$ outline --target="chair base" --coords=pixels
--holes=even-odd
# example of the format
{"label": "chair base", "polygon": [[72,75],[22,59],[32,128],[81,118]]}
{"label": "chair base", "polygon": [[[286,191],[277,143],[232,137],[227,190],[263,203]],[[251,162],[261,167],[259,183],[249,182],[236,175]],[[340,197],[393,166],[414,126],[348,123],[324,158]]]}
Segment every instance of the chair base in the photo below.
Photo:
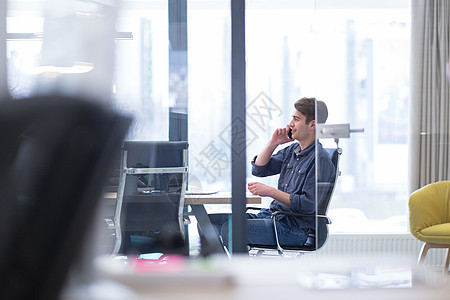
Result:
{"label": "chair base", "polygon": [[424,243],[422,247],[419,255],[418,264],[423,264],[424,261],[427,253],[429,249],[436,248],[447,249],[446,252],[446,258],[444,264],[443,270],[443,274],[444,276],[448,274],[448,269],[450,262],[450,245],[448,244],[440,244],[428,243]]}
{"label": "chair base", "polygon": [[276,257],[295,258],[302,256],[309,253],[314,253],[314,251],[307,251],[283,249],[283,251],[277,249],[276,247],[272,248],[261,247],[249,246],[249,248],[248,252],[250,256],[255,257],[263,257],[268,258],[272,257],[272,258]]}

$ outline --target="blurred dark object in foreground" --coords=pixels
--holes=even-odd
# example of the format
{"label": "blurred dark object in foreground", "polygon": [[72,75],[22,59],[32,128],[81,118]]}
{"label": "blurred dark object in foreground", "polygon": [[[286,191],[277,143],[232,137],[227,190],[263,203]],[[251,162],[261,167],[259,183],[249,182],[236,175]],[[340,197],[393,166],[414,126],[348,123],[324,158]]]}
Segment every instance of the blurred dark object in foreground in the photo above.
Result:
{"label": "blurred dark object in foreground", "polygon": [[110,166],[119,149],[130,124],[130,119],[118,115],[103,106],[82,100],[55,96],[0,102],[0,279],[0,299],[57,299],[67,278],[71,265],[80,257],[86,233],[90,228],[104,184],[105,174],[109,172]]}

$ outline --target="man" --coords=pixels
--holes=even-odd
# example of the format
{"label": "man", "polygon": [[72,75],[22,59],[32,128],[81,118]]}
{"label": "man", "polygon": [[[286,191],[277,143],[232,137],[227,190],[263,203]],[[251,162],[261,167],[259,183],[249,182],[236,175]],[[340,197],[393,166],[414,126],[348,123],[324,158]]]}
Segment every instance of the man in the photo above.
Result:
{"label": "man", "polygon": [[[315,130],[316,126],[315,111],[317,102],[317,123],[325,123],[328,116],[327,108],[325,103],[314,98],[302,98],[294,104],[295,109],[290,123],[284,128],[276,129],[267,145],[260,154],[252,160],[252,174],[259,177],[265,177],[279,174],[278,189],[258,182],[248,182],[248,189],[252,194],[275,199],[271,203],[269,209],[263,209],[257,214],[247,213],[248,235],[248,244],[275,245],[276,243],[273,221],[271,217],[274,211],[284,211],[307,214],[314,214],[316,206],[316,173],[315,169],[316,153],[316,145]],[[279,215],[276,220],[278,237],[281,246],[297,246],[302,245],[306,242],[309,233],[315,230],[315,217],[298,217]],[[323,149],[321,144],[317,142],[317,157],[319,162],[318,177],[318,182],[333,182],[335,175],[335,168],[328,155],[327,151]],[[211,214],[210,218],[217,231],[221,234],[226,246],[228,242],[228,216],[223,214]],[[296,140],[290,145],[273,154],[278,146]],[[319,191],[319,202],[323,193]],[[290,130],[292,134],[290,138],[288,135]]]}

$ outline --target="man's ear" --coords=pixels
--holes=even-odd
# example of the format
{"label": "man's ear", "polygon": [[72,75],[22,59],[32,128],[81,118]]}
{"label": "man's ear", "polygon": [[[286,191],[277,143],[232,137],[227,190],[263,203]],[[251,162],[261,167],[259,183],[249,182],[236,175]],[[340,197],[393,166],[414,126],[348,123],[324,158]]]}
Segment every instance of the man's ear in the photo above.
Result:
{"label": "man's ear", "polygon": [[316,126],[316,122],[317,121],[313,120],[309,123],[309,127],[314,130],[315,130]]}

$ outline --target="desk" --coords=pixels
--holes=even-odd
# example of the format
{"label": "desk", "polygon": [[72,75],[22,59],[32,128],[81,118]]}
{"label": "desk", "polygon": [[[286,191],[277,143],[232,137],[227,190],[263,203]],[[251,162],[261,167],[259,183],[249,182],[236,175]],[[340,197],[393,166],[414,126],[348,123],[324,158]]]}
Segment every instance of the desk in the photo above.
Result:
{"label": "desk", "polygon": [[[187,193],[185,196],[185,206],[190,206],[192,210],[191,215],[195,217],[199,226],[208,242],[205,250],[208,253],[225,253],[222,244],[213,227],[208,216],[204,205],[210,204],[215,205],[231,204],[231,192],[220,192],[218,193],[205,193],[191,194]],[[247,204],[261,204],[261,197],[250,194],[246,194]],[[103,198],[111,205],[115,204],[117,193],[105,193]]]}
{"label": "desk", "polygon": [[[185,196],[185,205],[193,205],[216,204],[231,204],[231,192],[220,192],[218,193],[204,194],[198,193],[200,194],[191,194],[187,193]],[[261,198],[262,197],[250,194],[246,195],[247,200],[247,204],[261,204]]]}
{"label": "desk", "polygon": [[[201,193],[195,194],[191,194],[187,193],[184,197],[184,205],[193,205],[216,204],[231,204],[231,192],[220,192],[218,193],[207,193],[203,194]],[[247,194],[247,204],[261,204],[261,197],[250,194]],[[105,193],[102,197],[110,203],[114,204],[117,197],[117,193]]]}
{"label": "desk", "polygon": [[[207,193],[201,194],[203,193],[193,194],[187,193],[185,196],[185,205],[194,205],[217,204],[231,204],[231,192],[219,192],[217,193]],[[250,194],[247,194],[247,204],[261,204],[261,198],[262,197]],[[114,204],[117,197],[117,193],[111,192],[104,194],[103,198],[110,204]]]}

